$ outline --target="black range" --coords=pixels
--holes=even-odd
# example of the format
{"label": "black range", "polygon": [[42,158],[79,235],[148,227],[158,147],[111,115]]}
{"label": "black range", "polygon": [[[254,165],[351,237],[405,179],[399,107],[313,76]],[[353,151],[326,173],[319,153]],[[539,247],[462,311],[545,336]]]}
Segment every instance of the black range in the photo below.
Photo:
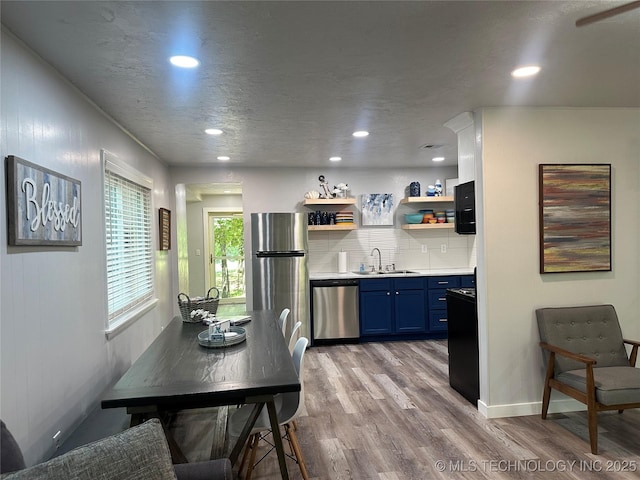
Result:
{"label": "black range", "polygon": [[451,386],[476,407],[479,396],[479,374],[478,329],[475,288],[452,288],[447,290],[446,296],[448,317],[449,380]]}

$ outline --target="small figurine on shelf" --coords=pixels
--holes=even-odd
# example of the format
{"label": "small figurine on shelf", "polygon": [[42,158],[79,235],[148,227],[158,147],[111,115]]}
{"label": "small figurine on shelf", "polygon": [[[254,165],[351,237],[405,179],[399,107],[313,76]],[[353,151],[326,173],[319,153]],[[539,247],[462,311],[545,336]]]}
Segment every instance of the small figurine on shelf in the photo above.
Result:
{"label": "small figurine on shelf", "polygon": [[435,196],[442,196],[442,190],[443,192],[442,184],[440,179],[437,179],[434,186],[435,188]]}
{"label": "small figurine on shelf", "polygon": [[328,183],[325,178],[324,175],[321,175],[317,178],[320,182],[320,187],[323,189],[324,193],[319,196],[322,198],[328,199],[333,198],[333,194],[329,191]]}
{"label": "small figurine on shelf", "polygon": [[344,183],[339,183],[338,185],[334,187],[334,193],[337,198],[348,198],[348,192],[349,188],[348,184]]}

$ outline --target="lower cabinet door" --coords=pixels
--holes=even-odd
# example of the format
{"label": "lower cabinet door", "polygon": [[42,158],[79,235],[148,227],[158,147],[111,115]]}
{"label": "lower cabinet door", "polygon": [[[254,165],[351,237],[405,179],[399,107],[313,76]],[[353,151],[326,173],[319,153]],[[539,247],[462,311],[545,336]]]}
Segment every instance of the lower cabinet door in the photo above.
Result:
{"label": "lower cabinet door", "polygon": [[360,307],[361,329],[361,335],[376,335],[392,333],[392,305],[390,292],[387,290],[382,291],[370,291],[360,292]]}
{"label": "lower cabinet door", "polygon": [[426,331],[426,326],[425,297],[424,290],[394,290],[395,300],[395,316],[396,332],[401,333],[408,333],[413,332],[418,333]]}

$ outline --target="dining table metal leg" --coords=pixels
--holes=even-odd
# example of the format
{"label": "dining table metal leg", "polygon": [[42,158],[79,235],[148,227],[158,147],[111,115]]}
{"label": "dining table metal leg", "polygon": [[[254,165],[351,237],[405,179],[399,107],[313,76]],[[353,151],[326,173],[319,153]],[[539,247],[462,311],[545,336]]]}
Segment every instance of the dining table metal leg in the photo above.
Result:
{"label": "dining table metal leg", "polygon": [[150,406],[146,407],[131,407],[126,410],[131,415],[130,424],[130,428],[139,425],[152,418],[157,418],[160,422],[162,426],[172,459],[172,464],[188,463],[188,460],[173,436],[167,425],[165,412],[161,412],[156,406]]}
{"label": "dining table metal leg", "polygon": [[246,444],[247,440],[264,405],[264,401],[255,403],[251,413],[238,438],[235,444],[229,457],[232,465],[236,462],[243,447]]}
{"label": "dining table metal leg", "polygon": [[282,478],[284,480],[288,480],[289,478],[286,463],[286,459],[285,455],[277,417],[276,409],[273,397],[267,401],[267,408],[271,425],[272,435],[276,450]]}

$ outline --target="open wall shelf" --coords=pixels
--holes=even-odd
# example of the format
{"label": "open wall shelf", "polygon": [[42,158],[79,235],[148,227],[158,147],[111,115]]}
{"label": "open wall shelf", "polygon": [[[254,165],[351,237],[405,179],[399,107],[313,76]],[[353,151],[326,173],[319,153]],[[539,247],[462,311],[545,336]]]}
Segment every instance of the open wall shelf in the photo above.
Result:
{"label": "open wall shelf", "polygon": [[357,202],[355,198],[334,198],[330,199],[304,199],[304,205],[353,205]]}
{"label": "open wall shelf", "polygon": [[435,203],[450,202],[454,202],[454,197],[450,196],[429,196],[425,197],[406,197],[400,200],[400,204],[423,203]]}

